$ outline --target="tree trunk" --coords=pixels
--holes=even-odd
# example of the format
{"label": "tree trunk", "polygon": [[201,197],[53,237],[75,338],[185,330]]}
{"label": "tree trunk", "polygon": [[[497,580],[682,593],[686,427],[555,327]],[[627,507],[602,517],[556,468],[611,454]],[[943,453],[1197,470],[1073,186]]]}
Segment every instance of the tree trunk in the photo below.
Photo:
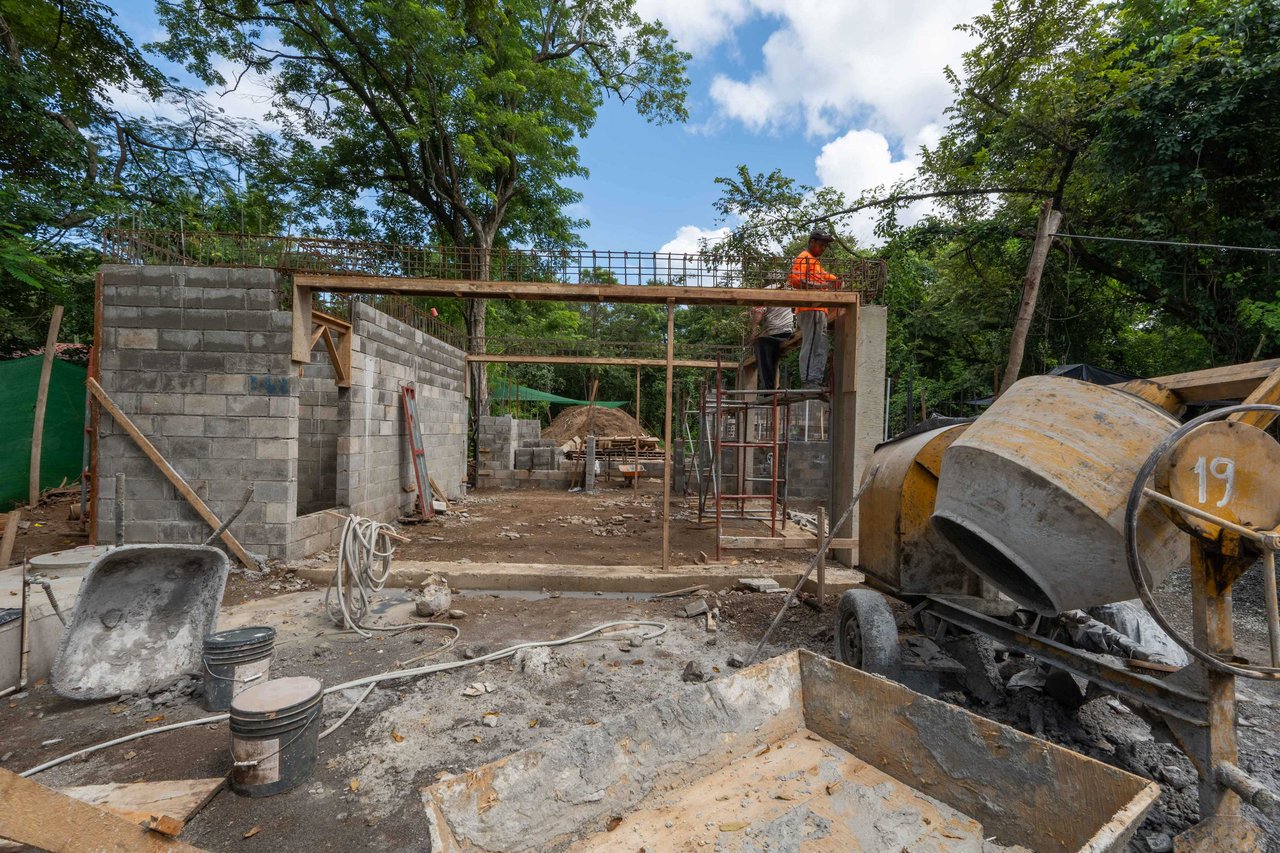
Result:
{"label": "tree trunk", "polygon": [[1027,338],[1036,307],[1039,286],[1049,250],[1062,219],[1062,213],[1054,209],[1052,200],[1046,200],[1041,208],[1035,240],[1023,285],[1023,294],[1012,334],[1008,361],[1003,381],[997,393],[1000,397],[1019,377]]}
{"label": "tree trunk", "polygon": [[[470,352],[474,354],[484,354],[486,347],[487,299],[470,299],[466,307],[467,326],[470,337]],[[489,415],[490,397],[487,379],[487,364],[480,362],[474,362],[470,365],[472,398],[477,416]],[[488,281],[490,276],[492,243],[479,236],[472,273],[476,281]]]}

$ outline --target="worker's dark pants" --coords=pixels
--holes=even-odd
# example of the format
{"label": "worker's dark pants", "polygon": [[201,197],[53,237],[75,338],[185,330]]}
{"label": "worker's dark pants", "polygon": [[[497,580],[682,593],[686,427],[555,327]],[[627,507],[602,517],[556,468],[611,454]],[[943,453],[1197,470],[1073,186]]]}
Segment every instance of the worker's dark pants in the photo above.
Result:
{"label": "worker's dark pants", "polygon": [[802,336],[799,367],[802,387],[807,388],[825,387],[825,375],[828,355],[827,315],[824,311],[810,310],[797,312],[797,317]]}
{"label": "worker's dark pants", "polygon": [[757,389],[762,390],[773,390],[777,388],[777,376],[782,344],[791,336],[758,336],[755,341],[755,348],[757,363]]}

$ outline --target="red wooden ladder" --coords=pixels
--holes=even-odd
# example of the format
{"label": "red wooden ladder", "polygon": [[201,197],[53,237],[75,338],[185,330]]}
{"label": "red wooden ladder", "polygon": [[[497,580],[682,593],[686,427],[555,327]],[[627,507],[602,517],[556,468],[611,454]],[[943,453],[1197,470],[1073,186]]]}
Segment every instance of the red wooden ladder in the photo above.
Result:
{"label": "red wooden ladder", "polygon": [[434,516],[433,497],[418,418],[415,386],[410,384],[401,386],[403,408],[416,481],[419,502],[423,519],[430,519]]}

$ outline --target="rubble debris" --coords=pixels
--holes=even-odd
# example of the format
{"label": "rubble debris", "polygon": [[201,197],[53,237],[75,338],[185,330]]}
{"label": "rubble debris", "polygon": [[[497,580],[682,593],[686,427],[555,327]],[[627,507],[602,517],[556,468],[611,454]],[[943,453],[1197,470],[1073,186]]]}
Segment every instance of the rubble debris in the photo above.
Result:
{"label": "rubble debris", "polygon": [[737,580],[738,585],[744,587],[748,590],[754,592],[766,592],[785,591],[775,579],[767,577],[759,578],[741,578]]}
{"label": "rubble debris", "polygon": [[741,668],[746,664],[742,657],[735,653],[730,655],[727,660],[727,665],[732,668]]}
{"label": "rubble debris", "polygon": [[447,581],[440,575],[432,574],[425,579],[420,588],[413,593],[416,615],[424,617],[430,617],[449,610],[452,602],[452,595]]}
{"label": "rubble debris", "polygon": [[712,675],[706,672],[701,662],[693,660],[689,660],[685,666],[682,675],[682,681],[689,683],[704,683],[712,680]]}
{"label": "rubble debris", "polygon": [[700,599],[691,602],[684,607],[677,611],[677,615],[686,618],[690,618],[707,613],[710,609],[705,599]]}

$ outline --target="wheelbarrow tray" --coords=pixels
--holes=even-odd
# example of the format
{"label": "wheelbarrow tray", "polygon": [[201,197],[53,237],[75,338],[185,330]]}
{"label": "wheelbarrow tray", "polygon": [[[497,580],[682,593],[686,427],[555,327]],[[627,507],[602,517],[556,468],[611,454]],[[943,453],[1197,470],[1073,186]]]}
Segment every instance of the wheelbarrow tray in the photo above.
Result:
{"label": "wheelbarrow tray", "polygon": [[51,687],[61,696],[74,699],[100,699],[153,690],[181,676],[201,671],[203,638],[214,630],[229,569],[228,557],[217,548],[195,545],[134,545],[113,549],[90,564],[80,588],[75,612],[59,646],[51,674]]}
{"label": "wheelbarrow tray", "polygon": [[1044,851],[1121,851],[1159,794],[1157,784],[804,650],[798,650],[703,685],[678,685],[657,701],[424,788],[431,851],[634,851],[639,849],[798,850],[990,851],[1005,848]]}

